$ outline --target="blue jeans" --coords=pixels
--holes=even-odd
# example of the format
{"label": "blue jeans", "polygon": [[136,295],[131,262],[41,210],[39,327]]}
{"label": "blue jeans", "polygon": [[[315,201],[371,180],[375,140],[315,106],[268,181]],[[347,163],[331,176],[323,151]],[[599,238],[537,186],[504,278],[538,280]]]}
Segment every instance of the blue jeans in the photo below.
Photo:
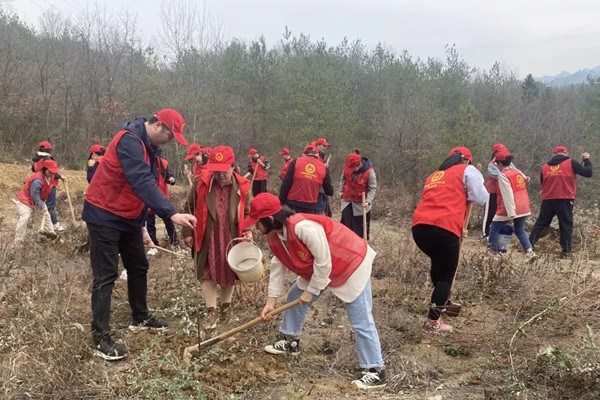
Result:
{"label": "blue jeans", "polygon": [[[523,247],[526,251],[532,248],[532,246],[527,234],[525,231],[525,223],[527,216],[516,218],[513,220],[514,228],[514,232]],[[496,252],[498,252],[499,246],[498,248],[499,233],[502,227],[511,221],[493,221],[490,226],[489,242],[492,249]]]}
{"label": "blue jeans", "polygon": [[[355,334],[355,340],[358,354],[359,364],[362,369],[382,367],[384,363],[382,358],[380,342],[372,314],[371,280],[369,279],[362,293],[352,303],[345,303],[346,312]],[[312,302],[305,304],[301,304],[285,311],[280,330],[283,334],[293,336],[299,336],[306,319],[307,314],[313,304],[320,296],[313,295]],[[293,301],[300,297],[303,292],[295,282],[288,292],[287,302]]]}

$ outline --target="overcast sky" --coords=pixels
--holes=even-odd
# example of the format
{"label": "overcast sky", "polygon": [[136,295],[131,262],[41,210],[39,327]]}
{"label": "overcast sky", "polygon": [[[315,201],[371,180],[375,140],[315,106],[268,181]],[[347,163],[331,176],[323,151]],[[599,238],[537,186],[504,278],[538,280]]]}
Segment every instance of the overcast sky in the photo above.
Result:
{"label": "overcast sky", "polygon": [[[571,72],[600,65],[600,1],[596,0],[337,0],[206,0],[206,5],[211,17],[221,25],[229,38],[238,38],[250,41],[264,35],[269,46],[280,40],[286,26],[296,35],[303,32],[313,39],[324,39],[329,45],[336,46],[345,36],[351,41],[359,39],[371,49],[379,42],[397,53],[407,50],[414,58],[445,58],[445,45],[455,45],[459,53],[470,65],[487,70],[498,60],[505,70],[515,71],[520,78],[531,72],[534,76],[555,75],[565,70]],[[66,15],[75,16],[84,8],[96,1],[72,0],[0,0],[0,4],[8,2],[13,11],[30,24],[35,25],[43,10],[53,6]],[[145,38],[149,41],[161,23],[159,14],[163,0],[106,0],[101,2],[109,10],[117,13],[126,9],[136,14]]]}

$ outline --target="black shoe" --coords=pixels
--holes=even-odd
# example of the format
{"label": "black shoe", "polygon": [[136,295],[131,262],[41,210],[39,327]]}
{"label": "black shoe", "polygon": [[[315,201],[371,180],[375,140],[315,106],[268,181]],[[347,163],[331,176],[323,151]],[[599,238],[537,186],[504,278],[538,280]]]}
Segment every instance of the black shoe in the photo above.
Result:
{"label": "black shoe", "polygon": [[268,345],[264,347],[265,351],[271,354],[276,354],[278,355],[283,354],[298,355],[300,352],[299,339],[287,340],[284,339],[279,341],[272,345]]}
{"label": "black shoe", "polygon": [[127,356],[127,349],[115,342],[111,337],[107,335],[101,339],[97,344],[96,342],[96,348],[93,354],[109,361],[114,361],[119,360]]}
{"label": "black shoe", "polygon": [[152,316],[147,319],[142,321],[134,321],[130,324],[129,329],[133,331],[149,329],[167,329],[168,325],[166,321],[160,320]]}
{"label": "black shoe", "polygon": [[566,252],[562,251],[560,255],[560,259],[569,259],[570,257],[568,252]]}
{"label": "black shoe", "polygon": [[387,385],[386,378],[386,374],[384,369],[378,369],[372,368],[367,370],[363,371],[363,376],[359,379],[352,381],[353,385],[360,389],[367,390],[381,388],[385,387]]}

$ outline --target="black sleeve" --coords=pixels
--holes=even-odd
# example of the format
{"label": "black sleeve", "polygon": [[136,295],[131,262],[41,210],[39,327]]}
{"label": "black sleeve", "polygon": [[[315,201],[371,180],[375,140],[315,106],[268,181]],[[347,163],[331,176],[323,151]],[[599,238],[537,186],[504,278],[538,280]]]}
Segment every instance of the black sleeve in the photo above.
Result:
{"label": "black sleeve", "polygon": [[[176,178],[173,173],[170,167],[167,167],[165,172],[166,174],[166,181],[168,184],[175,185],[176,181]],[[174,178],[174,182],[173,183],[169,182],[170,178]]]}
{"label": "black sleeve", "polygon": [[252,166],[252,162],[249,162],[247,168],[247,172],[252,174],[254,171]]}
{"label": "black sleeve", "polygon": [[280,190],[279,199],[282,204],[287,200],[287,196],[291,187],[293,179],[296,159],[290,162],[289,167],[283,180],[281,186]]}
{"label": "black sleeve", "polygon": [[97,161],[93,166],[90,167],[89,165],[87,168],[87,179],[88,183],[90,183],[96,171],[99,164]]}
{"label": "black sleeve", "polygon": [[328,196],[333,196],[334,192],[334,190],[331,179],[328,167],[326,170],[326,175],[322,186],[325,194]]}
{"label": "black sleeve", "polygon": [[267,170],[270,168],[270,164],[268,160],[264,160],[263,162],[264,166],[264,169]]}
{"label": "black sleeve", "polygon": [[572,167],[574,172],[579,175],[585,177],[589,178],[592,177],[592,164],[590,160],[588,159],[584,160],[582,165],[578,162],[572,159],[571,158]]}

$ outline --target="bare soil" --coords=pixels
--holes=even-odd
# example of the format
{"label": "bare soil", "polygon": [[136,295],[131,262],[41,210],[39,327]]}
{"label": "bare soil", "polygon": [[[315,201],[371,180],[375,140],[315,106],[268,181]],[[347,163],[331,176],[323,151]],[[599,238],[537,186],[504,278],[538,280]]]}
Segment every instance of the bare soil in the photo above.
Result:
{"label": "bare soil", "polygon": [[[340,301],[327,292],[309,313],[301,341],[303,350],[298,357],[273,356],[262,351],[264,346],[278,340],[279,320],[263,323],[203,352],[187,367],[182,364],[183,349],[211,336],[227,331],[259,315],[265,300],[266,280],[236,286],[234,316],[220,323],[215,333],[197,331],[204,309],[189,256],[178,258],[164,252],[150,259],[148,303],[157,316],[166,318],[171,327],[166,333],[128,331],[130,319],[126,282],[118,279],[114,290],[111,323],[116,335],[129,348],[129,356],[123,361],[110,363],[93,356],[89,334],[90,311],[89,302],[90,275],[89,254],[85,253],[86,230],[81,221],[72,222],[64,188],[59,186],[58,212],[67,229],[55,242],[36,236],[33,227],[26,247],[13,249],[11,242],[17,218],[11,201],[29,174],[27,167],[0,163],[0,397],[15,399],[349,399],[600,399],[600,367],[596,333],[600,327],[597,241],[600,234],[597,209],[577,210],[576,249],[571,260],[558,260],[558,244],[554,233],[541,241],[537,249],[541,257],[529,263],[514,242],[507,257],[492,257],[487,253],[474,219],[455,284],[453,299],[464,304],[460,317],[445,319],[456,328],[453,334],[439,335],[424,332],[422,328],[430,295],[428,259],[412,244],[408,221],[411,209],[391,194],[382,193],[380,210],[374,213],[371,244],[378,252],[373,271],[373,311],[380,335],[388,376],[388,385],[384,390],[362,394],[349,385],[359,372],[352,331]],[[87,184],[83,171],[64,171],[78,221]],[[172,194],[174,203],[181,206],[187,188],[177,187]]]}

